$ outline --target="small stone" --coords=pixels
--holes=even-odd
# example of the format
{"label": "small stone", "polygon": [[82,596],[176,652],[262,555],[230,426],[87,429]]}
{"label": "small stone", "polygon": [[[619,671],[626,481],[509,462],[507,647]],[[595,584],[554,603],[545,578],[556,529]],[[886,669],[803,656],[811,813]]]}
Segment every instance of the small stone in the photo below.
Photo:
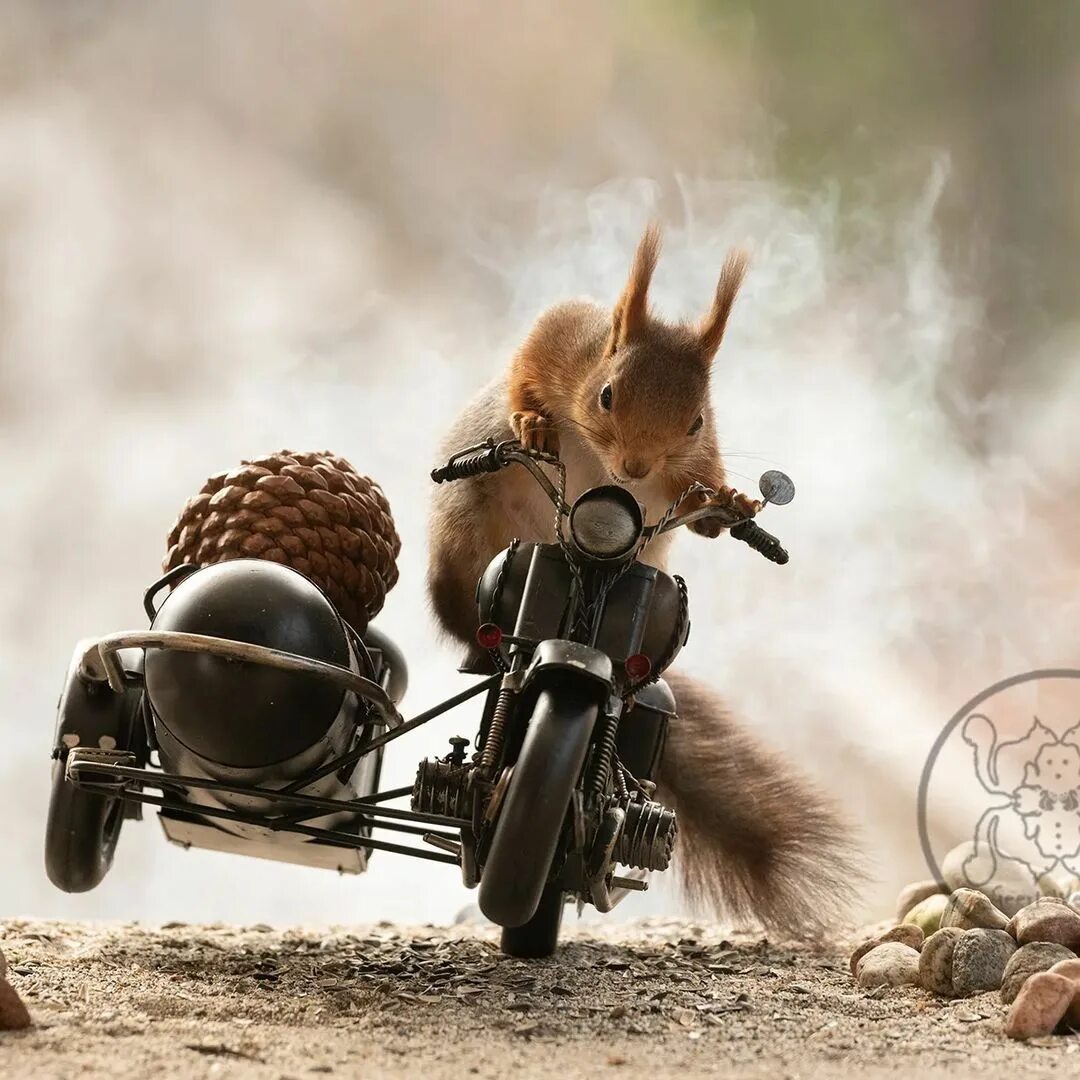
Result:
{"label": "small stone", "polygon": [[954,926],[965,930],[977,928],[1004,930],[1010,921],[984,894],[971,889],[962,888],[954,891],[948,898],[940,923],[941,927]]}
{"label": "small stone", "polygon": [[1068,903],[1076,910],[1080,913],[1080,891],[1072,892],[1068,897]]}
{"label": "small stone", "polygon": [[1062,1023],[1066,1026],[1075,1030],[1080,1030],[1080,956],[1071,959],[1058,961],[1050,970],[1054,975],[1064,975],[1076,988],[1072,1001],[1065,1013]]}
{"label": "small stone", "polygon": [[1039,891],[1033,876],[1016,861],[1003,852],[994,853],[987,845],[976,845],[974,841],[967,841],[950,850],[941,862],[941,875],[949,889],[970,888],[983,893],[999,909],[1009,917],[1038,897]]}
{"label": "small stone", "polygon": [[857,964],[856,975],[859,986],[865,989],[871,989],[881,986],[890,986],[913,985],[917,983],[919,968],[919,953],[909,946],[899,942],[888,942],[876,946],[864,955]]}
{"label": "small stone", "polygon": [[22,1001],[17,992],[5,978],[0,978],[0,1031],[20,1030],[31,1026],[31,1017],[25,1005]]}
{"label": "small stone", "polygon": [[941,928],[926,939],[920,952],[918,986],[940,995],[952,995],[953,952],[957,941],[965,932],[957,927]]}
{"label": "small stone", "polygon": [[1074,956],[1060,961],[1054,965],[1051,969],[1055,974],[1060,974],[1070,979],[1077,984],[1078,989],[1080,989],[1080,957]]}
{"label": "small stone", "polygon": [[901,924],[893,927],[884,933],[867,939],[856,948],[850,959],[850,970],[854,976],[858,962],[863,956],[878,945],[890,942],[900,942],[918,951],[922,947],[924,935],[922,931],[918,926]]}
{"label": "small stone", "polygon": [[943,885],[934,880],[926,880],[907,885],[899,894],[896,903],[896,922],[902,922],[915,905],[930,897],[947,891]]}
{"label": "small stone", "polygon": [[1017,947],[1013,938],[1003,930],[975,928],[965,932],[955,945],[953,956],[952,988],[955,995],[961,997],[1001,988],[1005,967]]}
{"label": "small stone", "polygon": [[948,900],[945,894],[940,893],[931,896],[916,904],[903,919],[903,923],[918,926],[923,932],[925,937],[931,935],[940,928],[940,921]]}
{"label": "small stone", "polygon": [[1019,947],[1009,960],[1004,971],[1001,989],[1001,1000],[1003,1004],[1011,1004],[1016,998],[1026,980],[1035,974],[1052,969],[1056,963],[1073,959],[1074,955],[1070,950],[1061,945],[1043,942],[1034,942]]}
{"label": "small stone", "polygon": [[1063,1018],[1062,1023],[1067,1027],[1074,1030],[1080,1030],[1080,958],[1073,958],[1060,961],[1052,967],[1050,972],[1070,979],[1074,985],[1074,993],[1072,1001]]}
{"label": "small stone", "polygon": [[1008,925],[1008,929],[1020,944],[1027,944],[1031,942],[1051,942],[1060,944],[1074,951],[1080,949],[1080,913],[1074,910],[1062,898],[1044,897],[1023,908],[1013,916]]}
{"label": "small stone", "polygon": [[1021,1040],[1051,1034],[1068,1011],[1076,990],[1074,983],[1064,976],[1045,971],[1034,974],[1026,981],[1011,1008],[1005,1022],[1004,1031],[1008,1037]]}

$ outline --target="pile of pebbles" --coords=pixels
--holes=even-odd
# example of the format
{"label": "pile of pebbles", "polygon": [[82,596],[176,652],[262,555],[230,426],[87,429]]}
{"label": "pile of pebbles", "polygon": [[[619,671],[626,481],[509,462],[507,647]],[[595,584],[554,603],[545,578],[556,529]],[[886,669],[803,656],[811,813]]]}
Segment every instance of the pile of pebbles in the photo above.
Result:
{"label": "pile of pebbles", "polygon": [[[942,867],[944,882],[928,881],[907,886],[898,897],[896,924],[873,933],[856,948],[850,960],[851,973],[863,989],[915,986],[939,996],[960,998],[997,991],[1007,1010],[1003,1031],[1009,1038],[1022,1039],[1080,1030],[1080,890],[1063,895],[1059,882],[1042,881],[1036,889],[1018,882],[994,880],[976,888],[956,884],[967,850],[959,858],[947,858]],[[1073,891],[1080,882],[1070,882]]]}
{"label": "pile of pebbles", "polygon": [[7,962],[2,952],[0,952],[0,1031],[11,1030],[19,1030],[29,1027],[31,1023],[31,1018],[27,1008],[12,985],[7,980]]}

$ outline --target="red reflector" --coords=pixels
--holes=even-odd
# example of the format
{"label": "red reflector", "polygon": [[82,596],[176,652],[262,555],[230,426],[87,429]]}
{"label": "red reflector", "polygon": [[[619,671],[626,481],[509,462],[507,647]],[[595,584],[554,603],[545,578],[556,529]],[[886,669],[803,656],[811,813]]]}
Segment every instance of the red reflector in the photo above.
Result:
{"label": "red reflector", "polygon": [[478,627],[475,636],[477,643],[484,649],[493,649],[498,648],[501,643],[503,637],[503,633],[500,627],[493,623],[484,623]]}
{"label": "red reflector", "polygon": [[651,670],[651,662],[648,656],[644,654],[634,654],[626,659],[624,665],[626,672],[631,679],[636,682],[643,680],[648,676]]}

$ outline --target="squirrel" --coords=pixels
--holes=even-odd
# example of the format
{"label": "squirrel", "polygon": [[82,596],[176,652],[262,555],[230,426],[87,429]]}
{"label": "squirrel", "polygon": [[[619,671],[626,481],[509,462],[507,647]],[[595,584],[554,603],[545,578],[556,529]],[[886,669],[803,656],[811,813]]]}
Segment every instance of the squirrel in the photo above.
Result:
{"label": "squirrel", "polygon": [[[724,263],[709,311],[698,324],[664,322],[651,313],[647,295],[660,250],[660,229],[651,223],[639,242],[626,285],[612,309],[582,300],[558,303],[542,313],[512,358],[508,372],[485,387],[465,408],[444,440],[445,457],[467,445],[516,438],[524,447],[558,454],[565,467],[567,503],[591,487],[614,482],[631,490],[652,523],[695,481],[716,492],[690,495],[681,510],[712,499],[751,518],[763,504],[727,487],[709,394],[710,371],[748,263],[744,252],[733,250]],[[798,937],[815,936],[834,924],[852,897],[852,883],[858,879],[850,833],[834,806],[807,778],[740,728],[711,690],[680,672],[664,673],[678,702],[656,777],[658,797],[676,811],[680,827],[678,855],[684,889],[691,903],[737,920],[759,919],[767,928]],[[438,487],[431,508],[428,589],[434,613],[445,633],[474,648],[476,583],[489,562],[516,538],[538,541],[552,537],[552,504],[523,469],[508,469]],[[664,570],[671,533],[655,538],[643,551],[641,560]],[[724,530],[711,519],[690,523],[693,531],[713,538]]]}

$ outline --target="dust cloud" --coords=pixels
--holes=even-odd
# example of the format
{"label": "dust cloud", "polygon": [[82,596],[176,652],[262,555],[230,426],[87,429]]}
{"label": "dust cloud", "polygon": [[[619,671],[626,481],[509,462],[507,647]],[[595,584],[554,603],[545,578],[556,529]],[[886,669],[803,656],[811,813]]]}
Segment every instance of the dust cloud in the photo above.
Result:
{"label": "dust cloud", "polygon": [[[783,179],[750,16],[727,15],[719,55],[659,8],[602,4],[154,3],[7,5],[0,40],[0,441],[5,507],[0,535],[0,674],[6,693],[0,778],[0,818],[6,823],[0,915],[290,922],[388,918],[445,921],[473,900],[449,869],[378,855],[360,880],[168,847],[154,820],[127,824],[111,876],[91,895],[65,897],[46,882],[41,855],[54,707],[70,652],[78,638],[141,624],[141,590],[157,576],[165,535],[180,506],[208,474],[274,448],[333,449],[383,484],[402,534],[401,579],[378,622],[405,647],[411,666],[410,713],[462,688],[453,653],[438,643],[423,593],[427,475],[439,437],[462,402],[495,371],[545,303],[578,294],[613,300],[644,222],[655,216],[667,229],[653,300],[671,317],[704,311],[727,247],[748,244],[754,261],[714,370],[713,395],[732,476],[747,489],[770,466],[792,474],[799,497],[762,520],[787,543],[793,561],[779,569],[731,542],[680,538],[671,565],[688,579],[694,626],[684,665],[723,688],[736,711],[837,793],[861,828],[872,878],[865,911],[882,909],[904,881],[924,875],[914,822],[917,777],[937,731],[965,699],[1008,673],[1070,663],[1078,645],[1072,468],[1080,455],[1076,362],[1024,366],[1029,357],[1075,351],[1065,330],[1030,342],[1004,397],[970,397],[961,378],[985,311],[976,289],[945,260],[937,207],[956,180],[948,145],[906,148],[844,193],[831,175],[810,186]],[[409,783],[417,760],[475,721],[468,711],[390,749],[384,779]],[[619,915],[678,908],[675,893],[664,886],[621,907]],[[953,805],[960,840],[970,807]]]}

